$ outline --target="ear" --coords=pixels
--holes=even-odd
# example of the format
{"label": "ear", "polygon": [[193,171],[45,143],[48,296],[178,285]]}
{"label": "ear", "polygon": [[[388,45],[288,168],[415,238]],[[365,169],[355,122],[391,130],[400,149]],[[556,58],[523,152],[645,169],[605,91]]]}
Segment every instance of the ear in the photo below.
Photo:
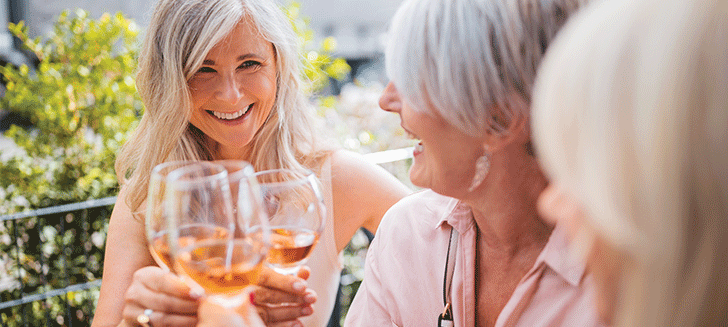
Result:
{"label": "ear", "polygon": [[493,111],[498,112],[500,117],[494,117],[494,120],[501,121],[506,125],[506,129],[501,131],[495,131],[489,128],[486,132],[483,139],[485,149],[489,152],[495,152],[501,149],[515,144],[524,145],[530,142],[530,120],[528,115],[530,111],[529,105],[523,97],[516,93],[512,93],[506,102],[507,110],[513,113],[513,117],[503,118],[502,109],[497,108]]}

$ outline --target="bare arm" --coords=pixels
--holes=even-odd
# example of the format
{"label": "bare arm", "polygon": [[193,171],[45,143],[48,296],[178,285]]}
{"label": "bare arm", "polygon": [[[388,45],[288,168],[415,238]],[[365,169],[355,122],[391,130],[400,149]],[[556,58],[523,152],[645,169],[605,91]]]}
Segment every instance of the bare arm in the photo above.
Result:
{"label": "bare arm", "polygon": [[334,207],[334,229],[336,240],[337,251],[342,251],[359,228],[363,227],[375,233],[383,215],[392,205],[412,191],[384,168],[366,161],[362,156],[348,151],[341,150],[332,155],[332,188]]}
{"label": "bare arm", "polygon": [[102,284],[98,303],[93,322],[93,326],[117,326],[122,319],[122,313],[124,305],[124,295],[131,283],[134,272],[145,266],[154,265],[154,261],[148,251],[143,222],[133,217],[130,209],[123,201],[125,191],[121,190],[111,216],[107,235]]}
{"label": "bare arm", "polygon": [[144,222],[139,218],[133,216],[131,211],[124,201],[125,192],[123,188],[119,195],[110,219],[106,243],[103,278],[99,299],[92,326],[125,326],[136,325],[135,318],[147,308],[156,311],[150,318],[154,321],[171,322],[179,326],[196,324],[197,300],[189,296],[190,288],[174,275],[157,267],[148,250]]}

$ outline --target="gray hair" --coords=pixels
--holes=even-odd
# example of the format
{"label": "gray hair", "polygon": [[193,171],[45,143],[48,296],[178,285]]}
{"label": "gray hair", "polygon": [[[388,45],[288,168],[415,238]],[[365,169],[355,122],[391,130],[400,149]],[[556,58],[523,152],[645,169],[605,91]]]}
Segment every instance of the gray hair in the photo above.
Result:
{"label": "gray hair", "polygon": [[546,55],[535,86],[532,118],[534,139],[544,170],[583,205],[589,225],[595,228],[600,236],[631,259],[623,268],[614,326],[728,326],[728,266],[725,261],[728,255],[728,3],[724,0],[642,0],[608,0],[589,8],[567,25]]}
{"label": "gray hair", "polygon": [[272,43],[275,52],[277,72],[277,89],[276,100],[270,115],[253,140],[252,158],[239,158],[249,160],[256,170],[279,168],[296,168],[314,152],[313,111],[301,89],[300,69],[301,61],[297,38],[288,19],[273,0],[160,0],[157,4],[146,33],[139,60],[139,70],[137,76],[137,87],[145,106],[145,111],[138,127],[117,158],[116,166],[117,174],[123,183],[129,175],[128,185],[134,191],[130,193],[130,208],[135,209],[142,203],[148,184],[150,170],[159,163],[172,160],[206,160],[219,159],[205,145],[206,136],[189,123],[191,112],[190,94],[187,82],[201,66],[208,52],[220,41],[232,31],[241,20],[250,18],[265,39]]}
{"label": "gray hair", "polygon": [[388,75],[403,95],[417,110],[437,114],[463,131],[474,136],[482,135],[488,129],[499,133],[505,130],[515,116],[529,117],[528,108],[513,101],[513,96],[519,96],[528,103],[537,67],[549,43],[559,29],[584,0],[407,0],[401,6],[393,19],[389,42],[386,51],[386,64]]}

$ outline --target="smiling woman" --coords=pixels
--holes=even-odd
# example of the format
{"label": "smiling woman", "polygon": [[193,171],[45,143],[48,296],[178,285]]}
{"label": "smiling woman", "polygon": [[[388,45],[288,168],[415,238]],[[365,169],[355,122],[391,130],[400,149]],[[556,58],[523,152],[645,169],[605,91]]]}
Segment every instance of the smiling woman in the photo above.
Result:
{"label": "smiling woman", "polygon": [[192,104],[191,123],[209,137],[207,147],[216,147],[223,157],[242,158],[251,152],[250,145],[255,134],[265,122],[273,107],[276,95],[276,73],[275,50],[271,44],[262,37],[250,20],[243,20],[222,40],[209,51],[202,65],[188,81]]}
{"label": "smiling woman", "polygon": [[[147,248],[143,214],[151,169],[161,163],[176,160],[242,160],[250,162],[257,171],[282,168],[308,169],[316,173],[321,181],[327,208],[326,227],[309,260],[312,274],[302,273],[308,280],[264,271],[261,288],[256,289],[253,298],[262,319],[269,323],[281,321],[301,322],[311,326],[325,326],[333,309],[342,266],[338,255],[361,226],[375,232],[383,213],[395,202],[411,191],[383,168],[367,162],[357,155],[330,146],[315,128],[314,112],[300,86],[300,56],[291,24],[273,0],[159,0],[148,28],[140,57],[137,86],[146,109],[138,127],[117,158],[116,169],[122,187],[109,224],[103,280],[94,326],[125,324],[138,326],[140,318],[148,318],[150,325],[192,325],[196,323],[199,300],[177,277],[156,266]],[[317,303],[315,313],[311,307],[313,302]]]}

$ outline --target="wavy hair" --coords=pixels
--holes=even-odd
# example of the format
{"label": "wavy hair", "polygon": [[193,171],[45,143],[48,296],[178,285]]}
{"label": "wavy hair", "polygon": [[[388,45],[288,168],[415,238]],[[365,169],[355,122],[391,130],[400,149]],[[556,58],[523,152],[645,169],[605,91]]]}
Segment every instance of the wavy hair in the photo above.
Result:
{"label": "wavy hair", "polygon": [[128,192],[126,200],[132,211],[136,211],[144,200],[152,168],[159,163],[174,160],[219,160],[214,152],[205,146],[207,136],[189,123],[191,112],[190,93],[187,82],[201,66],[207,53],[243,19],[250,19],[265,39],[273,44],[277,68],[277,88],[276,99],[269,117],[252,140],[252,154],[250,158],[238,158],[249,161],[257,171],[276,168],[292,168],[311,167],[315,161],[326,155],[326,151],[317,148],[313,109],[301,89],[301,59],[296,36],[288,19],[274,1],[266,0],[160,0],[156,5],[142,45],[136,82],[138,91],[145,105],[145,110],[138,127],[119,153],[115,166],[120,183],[135,192]]}

